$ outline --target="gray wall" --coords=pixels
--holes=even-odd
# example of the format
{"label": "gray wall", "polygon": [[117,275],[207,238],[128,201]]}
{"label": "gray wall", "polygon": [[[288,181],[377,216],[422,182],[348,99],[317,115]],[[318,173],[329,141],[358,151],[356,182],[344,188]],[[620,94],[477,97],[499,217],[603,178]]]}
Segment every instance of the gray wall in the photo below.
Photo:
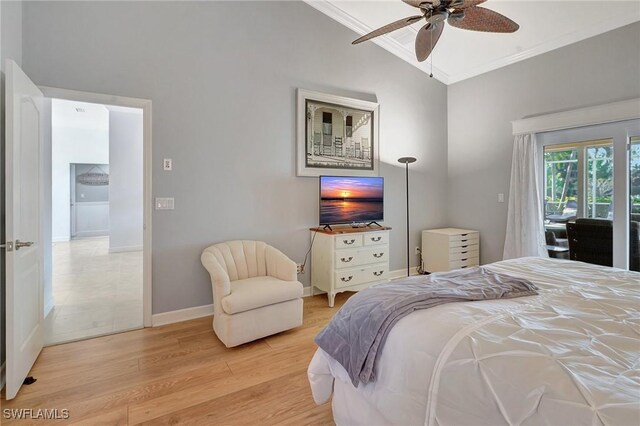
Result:
{"label": "gray wall", "polygon": [[[3,176],[0,180],[0,241],[5,242],[4,191],[4,168],[5,158],[4,153],[5,119],[4,105],[5,59],[14,59],[19,66],[22,62],[22,1],[10,2],[1,1],[0,6],[0,176]],[[5,307],[4,252],[0,250],[0,366],[5,362],[5,318],[6,314]]]}
{"label": "gray wall", "polygon": [[481,263],[487,263],[502,259],[508,202],[497,203],[497,193],[508,195],[513,138],[510,121],[530,116],[616,101],[640,96],[640,22],[613,31],[453,85],[448,87],[448,186],[449,190],[448,213],[450,225],[480,230],[481,234]]}
{"label": "gray wall", "polygon": [[[447,134],[446,87],[373,44],[351,47],[355,34],[302,2],[165,2],[99,3],[27,2],[24,6],[24,70],[37,84],[153,100],[153,196],[174,196],[176,210],[153,212],[153,312],[157,313],[212,303],[210,281],[199,261],[201,250],[211,243],[232,239],[260,239],[276,246],[296,261],[301,263],[310,243],[307,228],[318,223],[318,178],[295,178],[295,89],[299,87],[380,102],[381,173],[386,179],[385,224],[393,227],[391,242],[391,269],[402,269],[404,264],[404,171],[396,161],[399,156],[412,155],[420,160],[412,166],[411,247],[419,245],[420,229],[446,225]],[[162,158],[174,158],[174,172],[162,172]],[[309,275],[300,276],[307,286]],[[412,253],[412,265],[418,261]]]}

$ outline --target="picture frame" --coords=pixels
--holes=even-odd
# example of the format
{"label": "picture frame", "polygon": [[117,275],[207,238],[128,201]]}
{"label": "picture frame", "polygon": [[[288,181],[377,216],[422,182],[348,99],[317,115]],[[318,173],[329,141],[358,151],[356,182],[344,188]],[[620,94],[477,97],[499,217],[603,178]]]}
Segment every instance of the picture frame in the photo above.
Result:
{"label": "picture frame", "polygon": [[344,176],[379,176],[379,142],[378,137],[379,103],[306,90],[298,88],[297,93],[297,136],[296,151],[297,176],[316,177],[323,175]]}

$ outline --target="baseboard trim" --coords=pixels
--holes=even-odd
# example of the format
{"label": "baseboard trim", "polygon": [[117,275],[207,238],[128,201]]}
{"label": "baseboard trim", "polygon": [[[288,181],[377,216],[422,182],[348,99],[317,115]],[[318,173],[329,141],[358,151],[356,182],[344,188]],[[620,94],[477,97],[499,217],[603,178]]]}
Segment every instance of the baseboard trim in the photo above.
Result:
{"label": "baseboard trim", "polygon": [[100,237],[109,236],[109,231],[107,228],[106,230],[88,231],[77,231],[74,237],[75,238],[87,238]]}
{"label": "baseboard trim", "polygon": [[[392,271],[390,271],[389,276],[389,280],[393,280],[406,277],[406,268],[402,269],[400,269]],[[410,271],[410,276],[412,276],[419,275],[416,269],[416,266],[411,266]]]}
{"label": "baseboard trim", "polygon": [[6,361],[1,364],[0,366],[0,390],[2,390],[4,388],[5,384],[5,380],[6,376],[5,375],[5,371]]}
{"label": "baseboard trim", "polygon": [[153,327],[165,325],[200,318],[207,316],[213,315],[213,303],[208,305],[205,305],[161,313],[152,315],[152,325]]}
{"label": "baseboard trim", "polygon": [[138,246],[131,246],[111,247],[108,249],[109,253],[120,253],[127,252],[142,251],[144,246],[140,245]]}
{"label": "baseboard trim", "polygon": [[[152,327],[161,326],[200,318],[213,315],[213,304],[205,305],[161,313],[152,315]],[[398,270],[390,271],[389,278],[391,280],[406,277],[406,269],[402,269]],[[303,297],[307,297],[311,296],[311,287],[304,287],[303,292]],[[314,291],[314,295],[319,295],[326,293],[316,288]],[[411,270],[411,275],[418,275],[414,266]]]}

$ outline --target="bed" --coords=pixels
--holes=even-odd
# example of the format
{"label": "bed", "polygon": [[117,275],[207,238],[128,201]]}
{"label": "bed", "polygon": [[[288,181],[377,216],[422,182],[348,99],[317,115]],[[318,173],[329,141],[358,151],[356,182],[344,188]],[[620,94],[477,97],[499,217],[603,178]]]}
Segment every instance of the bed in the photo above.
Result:
{"label": "bed", "polygon": [[319,348],[307,369],[314,400],[320,405],[332,399],[334,419],[338,425],[587,425],[640,425],[640,273],[558,259],[522,258],[485,265],[492,271],[530,280],[539,288],[539,295],[505,300],[453,303],[414,312],[399,321],[391,331],[380,355],[375,381],[354,387],[342,366]]}

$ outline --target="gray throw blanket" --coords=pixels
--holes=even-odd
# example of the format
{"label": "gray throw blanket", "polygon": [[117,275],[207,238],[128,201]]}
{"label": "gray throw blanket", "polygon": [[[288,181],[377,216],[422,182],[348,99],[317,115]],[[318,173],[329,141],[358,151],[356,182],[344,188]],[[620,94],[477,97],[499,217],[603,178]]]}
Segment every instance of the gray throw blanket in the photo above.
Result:
{"label": "gray throw blanket", "polygon": [[385,341],[392,327],[401,319],[415,310],[428,308],[447,303],[513,298],[538,294],[534,284],[526,280],[495,273],[482,268],[473,268],[426,276],[412,277],[374,286],[359,292],[351,297],[336,314],[327,327],[316,336],[315,343],[342,365],[348,373],[355,387],[361,382],[366,383],[375,381],[375,367]]}

